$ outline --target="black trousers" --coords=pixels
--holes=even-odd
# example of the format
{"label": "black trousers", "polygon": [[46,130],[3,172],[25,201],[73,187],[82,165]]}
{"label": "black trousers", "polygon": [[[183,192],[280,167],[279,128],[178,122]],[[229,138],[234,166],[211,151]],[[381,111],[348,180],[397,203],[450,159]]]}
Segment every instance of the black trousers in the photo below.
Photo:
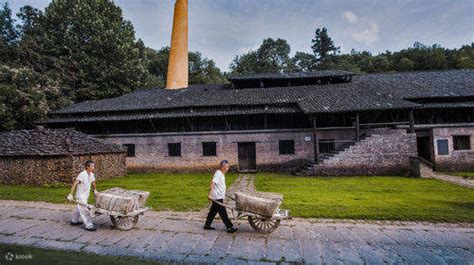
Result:
{"label": "black trousers", "polygon": [[[219,213],[219,215],[227,228],[229,228],[233,227],[233,225],[227,214],[226,208],[225,207],[220,205],[213,201],[209,212],[206,221],[205,226],[207,227],[211,225],[217,213]],[[223,203],[223,199],[219,199],[221,200],[215,200],[221,203]]]}

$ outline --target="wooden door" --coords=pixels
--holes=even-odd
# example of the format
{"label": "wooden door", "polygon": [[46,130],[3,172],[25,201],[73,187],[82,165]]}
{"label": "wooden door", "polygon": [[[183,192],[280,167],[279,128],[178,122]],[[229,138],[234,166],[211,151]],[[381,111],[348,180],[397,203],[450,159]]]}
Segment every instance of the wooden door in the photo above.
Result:
{"label": "wooden door", "polygon": [[243,172],[256,171],[256,151],[255,142],[244,142],[242,143],[238,143],[238,153],[239,167],[239,171]]}

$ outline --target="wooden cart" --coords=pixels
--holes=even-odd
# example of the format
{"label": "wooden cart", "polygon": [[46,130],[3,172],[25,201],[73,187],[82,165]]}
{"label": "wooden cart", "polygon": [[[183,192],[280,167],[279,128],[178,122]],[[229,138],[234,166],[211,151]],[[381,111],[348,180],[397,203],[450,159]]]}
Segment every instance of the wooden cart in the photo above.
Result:
{"label": "wooden cart", "polygon": [[[258,214],[241,210],[236,207],[221,203],[217,201],[213,200],[214,202],[231,210],[233,215],[234,219],[243,219],[247,218],[250,225],[254,230],[260,233],[271,233],[275,231],[279,226],[282,220],[287,219],[292,219],[289,215],[289,210],[280,209],[279,206],[272,216],[265,216]],[[225,196],[234,201],[236,200],[232,197],[227,195]]]}
{"label": "wooden cart", "polygon": [[72,202],[76,203],[85,207],[90,210],[91,217],[99,216],[104,214],[109,215],[112,223],[113,227],[118,228],[117,229],[126,231],[134,228],[138,222],[139,216],[144,214],[147,211],[152,209],[149,207],[142,207],[126,214],[118,212],[108,210],[95,207],[94,205],[86,204],[73,200]]}

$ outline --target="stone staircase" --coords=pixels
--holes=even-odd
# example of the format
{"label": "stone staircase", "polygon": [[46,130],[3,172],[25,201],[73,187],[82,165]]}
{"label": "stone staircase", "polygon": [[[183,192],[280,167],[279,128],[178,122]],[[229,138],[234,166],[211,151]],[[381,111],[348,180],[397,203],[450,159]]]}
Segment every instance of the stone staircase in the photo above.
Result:
{"label": "stone staircase", "polygon": [[370,173],[370,167],[389,164],[394,161],[393,165],[388,165],[396,168],[397,164],[403,164],[406,157],[406,165],[409,166],[408,156],[417,155],[416,148],[416,135],[410,135],[401,130],[392,130],[377,132],[367,136],[358,142],[349,143],[341,147],[335,152],[328,154],[322,154],[318,160],[318,164],[311,162],[306,164],[294,171],[294,175],[303,176],[325,174],[325,173],[339,175],[347,175],[360,169],[362,174]]}
{"label": "stone staircase", "polygon": [[[336,156],[340,153],[343,152],[352,146],[356,144],[356,142],[347,142],[337,148],[332,152],[319,154],[318,159],[318,163],[320,164]],[[313,169],[315,165],[314,161],[309,162],[305,163],[304,164],[292,171],[292,174],[296,176],[303,176],[310,175],[310,173]]]}

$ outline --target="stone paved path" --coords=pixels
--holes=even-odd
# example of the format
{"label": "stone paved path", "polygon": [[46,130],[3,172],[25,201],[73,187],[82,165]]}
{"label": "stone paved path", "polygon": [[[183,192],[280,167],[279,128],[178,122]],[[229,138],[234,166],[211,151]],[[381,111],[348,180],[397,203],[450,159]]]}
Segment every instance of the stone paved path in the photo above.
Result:
{"label": "stone paved path", "polygon": [[202,231],[203,218],[196,213],[158,212],[151,211],[142,216],[136,229],[127,232],[111,229],[108,217],[102,216],[94,219],[99,228],[95,233],[88,232],[79,227],[72,227],[67,225],[74,205],[54,204],[39,202],[0,201],[0,243],[25,245],[46,248],[63,249],[96,253],[104,255],[121,255],[136,256],[161,261],[215,263],[259,263],[288,262],[320,264],[385,264],[474,264],[474,224],[431,224],[391,222],[392,223],[297,219],[286,221],[271,235],[256,234],[244,220],[236,222],[239,229],[238,233],[230,235],[224,232],[224,227],[220,221],[216,223],[216,231]]}
{"label": "stone paved path", "polygon": [[466,179],[462,177],[448,175],[438,174],[434,174],[433,177],[434,178],[452,183],[458,185],[469,188],[474,188],[474,180],[470,179]]}

